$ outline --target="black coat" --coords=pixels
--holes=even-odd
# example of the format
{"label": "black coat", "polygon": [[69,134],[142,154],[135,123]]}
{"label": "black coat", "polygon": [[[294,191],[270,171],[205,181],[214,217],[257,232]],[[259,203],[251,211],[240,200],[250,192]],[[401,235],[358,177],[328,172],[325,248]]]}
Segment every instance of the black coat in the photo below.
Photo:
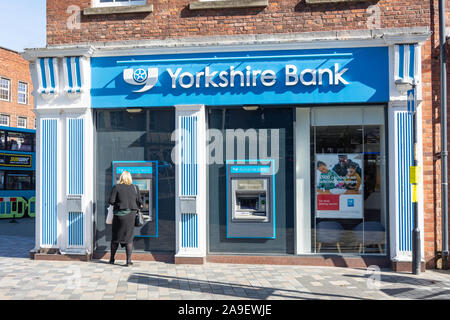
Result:
{"label": "black coat", "polygon": [[114,210],[124,210],[128,209],[133,210],[137,210],[143,207],[143,204],[140,195],[138,186],[132,185],[122,184],[118,184],[113,187],[109,200],[109,204],[114,206]]}

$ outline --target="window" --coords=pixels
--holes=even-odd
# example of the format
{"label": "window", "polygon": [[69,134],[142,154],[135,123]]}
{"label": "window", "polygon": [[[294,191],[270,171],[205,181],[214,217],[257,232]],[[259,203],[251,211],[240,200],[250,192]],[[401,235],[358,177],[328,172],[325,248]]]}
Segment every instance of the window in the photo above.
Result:
{"label": "window", "polygon": [[10,80],[5,78],[0,78],[0,100],[6,101],[10,101]]}
{"label": "window", "polygon": [[16,171],[0,171],[0,190],[35,190],[35,176],[34,172]]}
{"label": "window", "polygon": [[145,0],[95,0],[94,2],[94,6],[97,7],[119,6],[126,6],[141,5],[145,5],[147,1]]}
{"label": "window", "polygon": [[386,232],[387,228],[385,163],[384,112],[382,108],[374,107],[352,108],[329,108],[323,107],[313,109],[311,132],[311,180],[312,200],[311,223],[311,252],[323,254],[331,253],[372,254],[386,254]]}
{"label": "window", "polygon": [[25,117],[18,117],[18,120],[17,127],[22,128],[27,128],[27,118]]}
{"label": "window", "polygon": [[28,84],[24,82],[20,82],[19,80],[18,87],[18,103],[21,104],[28,104]]}
{"label": "window", "polygon": [[0,125],[5,126],[9,126],[10,122],[10,116],[8,115],[2,115],[4,114],[0,115]]}
{"label": "window", "polygon": [[33,134],[28,133],[16,132],[7,132],[7,139],[6,137],[7,145],[7,150],[18,151],[23,151],[30,152],[34,151],[33,148],[33,141],[34,139]]}

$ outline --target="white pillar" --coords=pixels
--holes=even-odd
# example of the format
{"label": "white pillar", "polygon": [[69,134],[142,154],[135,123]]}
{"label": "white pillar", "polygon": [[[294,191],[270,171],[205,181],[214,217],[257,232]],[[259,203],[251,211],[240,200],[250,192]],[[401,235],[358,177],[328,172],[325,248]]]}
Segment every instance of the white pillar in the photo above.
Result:
{"label": "white pillar", "polygon": [[176,166],[176,248],[175,262],[179,263],[186,262],[202,263],[206,255],[206,147],[205,131],[206,127],[205,118],[205,107],[202,105],[189,105],[187,106],[176,106],[176,146],[174,155]]}

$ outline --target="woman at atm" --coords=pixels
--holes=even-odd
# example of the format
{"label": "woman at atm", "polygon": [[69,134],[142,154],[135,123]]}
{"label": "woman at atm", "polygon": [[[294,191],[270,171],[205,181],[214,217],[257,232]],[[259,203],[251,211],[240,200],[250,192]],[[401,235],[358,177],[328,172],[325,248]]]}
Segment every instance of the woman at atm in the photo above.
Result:
{"label": "woman at atm", "polygon": [[109,263],[113,265],[115,260],[114,257],[119,245],[126,248],[126,266],[132,265],[131,258],[133,244],[135,219],[137,211],[144,206],[140,197],[139,188],[135,185],[132,184],[132,179],[131,175],[128,171],[124,171],[121,175],[118,183],[113,188],[109,200],[109,204],[113,206],[114,216],[112,226],[111,255]]}

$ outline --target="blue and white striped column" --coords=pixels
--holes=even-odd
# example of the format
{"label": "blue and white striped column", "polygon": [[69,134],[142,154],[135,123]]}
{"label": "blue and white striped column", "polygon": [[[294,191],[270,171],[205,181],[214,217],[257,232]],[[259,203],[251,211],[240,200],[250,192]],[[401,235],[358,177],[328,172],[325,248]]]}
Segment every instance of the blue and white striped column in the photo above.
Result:
{"label": "blue and white striped column", "polygon": [[[414,102],[418,120],[417,127],[418,148],[417,152],[419,165],[422,166],[422,131],[421,121],[422,117],[421,108],[421,71],[420,46],[416,44],[399,44],[394,46],[394,81],[399,95],[390,103],[389,120],[391,133],[389,142],[390,154],[390,177],[391,183],[390,187],[391,193],[390,197],[391,233],[391,257],[394,262],[410,262],[412,258],[412,231],[414,227],[414,213],[412,199],[412,189],[410,179],[410,168],[413,164],[414,154],[413,129],[413,116],[408,105],[408,97],[413,97],[412,84],[416,86]],[[419,184],[418,206],[419,210],[419,228],[421,229],[422,245],[423,252],[423,185]]]}
{"label": "blue and white striped column", "polygon": [[[78,196],[82,199],[84,191],[84,118],[69,118],[66,120],[67,126],[67,139],[68,145],[67,160],[68,196]],[[83,210],[70,210],[69,207],[67,214],[67,245],[69,249],[79,248],[83,248],[85,244],[85,216]]]}
{"label": "blue and white striped column", "polygon": [[177,247],[176,258],[204,258],[206,254],[206,189],[205,142],[205,110],[204,106],[176,106],[176,131],[175,135],[176,145],[175,151],[177,193],[176,198],[176,219]]}
{"label": "blue and white striped column", "polygon": [[40,173],[39,181],[40,207],[39,224],[40,248],[56,248],[58,244],[58,172],[59,168],[58,163],[58,154],[61,150],[58,150],[58,119],[50,118],[41,119],[40,129],[40,150],[37,151],[40,158],[40,166],[37,168]]}

